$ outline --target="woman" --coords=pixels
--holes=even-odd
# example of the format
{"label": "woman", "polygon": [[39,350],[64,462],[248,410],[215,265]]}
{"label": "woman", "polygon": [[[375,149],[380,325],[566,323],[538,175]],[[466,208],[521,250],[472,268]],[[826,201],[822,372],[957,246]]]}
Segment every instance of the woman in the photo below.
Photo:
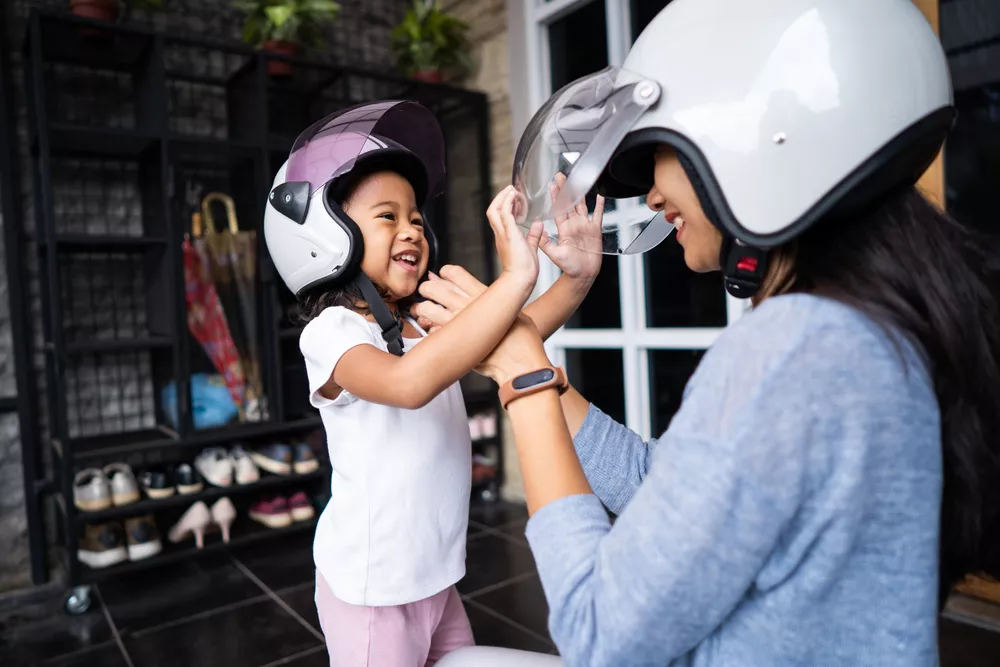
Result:
{"label": "woman", "polygon": [[[909,0],[784,0],[764,6],[739,0],[676,0],[640,36],[620,71],[607,71],[570,85],[539,111],[522,140],[514,175],[524,195],[521,215],[560,219],[600,177],[599,190],[618,198],[643,194],[660,221],[613,227],[605,213],[604,249],[614,251],[645,250],[661,240],[667,221],[675,223],[687,266],[696,271],[722,270],[730,293],[752,297],[755,310],[723,333],[689,382],[680,409],[662,438],[647,443],[590,405],[552,370],[532,321],[522,317],[482,366],[497,383],[512,422],[531,517],[526,530],[550,607],[550,630],[566,665],[936,666],[936,619],[948,589],[967,572],[1000,570],[1000,446],[997,304],[986,282],[986,245],[924,200],[912,187],[939,150],[953,118],[949,77],[941,45]],[[429,288],[440,307],[426,304],[419,311],[428,324],[440,325],[483,287],[464,278]],[[544,204],[535,187],[571,163],[563,190]],[[502,657],[460,652],[444,664],[501,664]],[[612,528],[601,503],[620,515]]]}

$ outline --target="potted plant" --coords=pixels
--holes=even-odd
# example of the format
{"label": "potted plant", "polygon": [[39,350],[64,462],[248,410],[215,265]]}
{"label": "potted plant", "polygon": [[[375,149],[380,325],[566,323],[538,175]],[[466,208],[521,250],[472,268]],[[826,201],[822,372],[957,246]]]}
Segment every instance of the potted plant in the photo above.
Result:
{"label": "potted plant", "polygon": [[[324,43],[322,32],[323,25],[333,20],[341,7],[332,0],[240,0],[236,5],[247,13],[243,31],[243,40],[265,51],[290,57],[298,54],[301,46],[318,47]],[[268,74],[289,76],[293,69],[291,63],[271,59],[268,63]]]}
{"label": "potted plant", "polygon": [[120,9],[124,8],[147,9],[154,9],[162,7],[162,0],[70,0],[70,6],[73,13],[78,16],[112,22],[116,21],[120,15]]}
{"label": "potted plant", "polygon": [[415,79],[424,81],[441,82],[445,69],[463,73],[469,70],[469,62],[466,53],[467,46],[466,33],[469,26],[456,17],[440,10],[434,0],[414,0],[413,6],[408,10],[402,22],[394,28],[391,38],[391,46],[399,68],[402,72]]}

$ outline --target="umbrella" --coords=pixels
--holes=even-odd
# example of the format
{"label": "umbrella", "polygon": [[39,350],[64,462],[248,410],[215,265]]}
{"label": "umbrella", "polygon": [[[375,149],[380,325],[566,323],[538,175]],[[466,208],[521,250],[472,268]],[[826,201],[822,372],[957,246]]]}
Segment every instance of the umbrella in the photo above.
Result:
{"label": "umbrella", "polygon": [[184,235],[183,253],[185,276],[185,296],[187,307],[187,319],[189,330],[202,346],[210,360],[224,379],[230,394],[239,411],[240,421],[244,419],[242,407],[246,388],[245,373],[224,312],[210,274],[209,264],[203,241],[197,238],[201,232],[200,216],[196,212],[192,218],[192,236]]}
{"label": "umbrella", "polygon": [[[213,281],[218,292],[246,373],[248,389],[243,406],[247,419],[255,421],[266,417],[265,401],[259,360],[260,356],[255,286],[256,270],[256,233],[252,231],[239,231],[233,198],[221,193],[209,193],[202,201],[202,216],[205,226],[204,240],[208,251],[207,256]],[[227,227],[221,231],[217,230],[211,210],[212,204],[217,202],[224,204],[227,217]]]}

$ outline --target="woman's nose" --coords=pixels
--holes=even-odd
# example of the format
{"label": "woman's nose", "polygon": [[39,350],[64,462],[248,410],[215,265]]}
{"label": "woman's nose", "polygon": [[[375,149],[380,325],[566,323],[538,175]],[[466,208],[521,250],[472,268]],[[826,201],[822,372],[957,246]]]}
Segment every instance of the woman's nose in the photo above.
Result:
{"label": "woman's nose", "polygon": [[647,207],[656,212],[663,210],[665,203],[665,199],[657,190],[654,185],[650,190],[646,198],[646,203]]}

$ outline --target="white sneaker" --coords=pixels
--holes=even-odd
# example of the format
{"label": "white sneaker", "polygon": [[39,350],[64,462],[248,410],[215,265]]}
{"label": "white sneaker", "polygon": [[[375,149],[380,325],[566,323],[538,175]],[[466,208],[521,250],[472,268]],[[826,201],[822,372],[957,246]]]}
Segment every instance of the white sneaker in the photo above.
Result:
{"label": "white sneaker", "polygon": [[207,483],[220,487],[227,487],[231,485],[233,480],[233,463],[225,450],[217,447],[212,447],[204,450],[197,456],[194,463],[197,470]]}
{"label": "white sneaker", "polygon": [[232,466],[235,472],[235,479],[236,483],[241,485],[254,483],[259,481],[260,477],[258,468],[249,454],[241,445],[235,445],[230,451],[230,457]]}
{"label": "white sneaker", "polygon": [[74,480],[74,503],[77,508],[86,511],[98,511],[111,507],[112,503],[110,484],[104,472],[96,468],[89,468],[76,473]]}
{"label": "white sneaker", "polygon": [[140,497],[138,485],[132,470],[128,464],[122,463],[112,463],[104,467],[104,472],[109,481],[112,499],[115,506],[126,505],[138,501]]}

